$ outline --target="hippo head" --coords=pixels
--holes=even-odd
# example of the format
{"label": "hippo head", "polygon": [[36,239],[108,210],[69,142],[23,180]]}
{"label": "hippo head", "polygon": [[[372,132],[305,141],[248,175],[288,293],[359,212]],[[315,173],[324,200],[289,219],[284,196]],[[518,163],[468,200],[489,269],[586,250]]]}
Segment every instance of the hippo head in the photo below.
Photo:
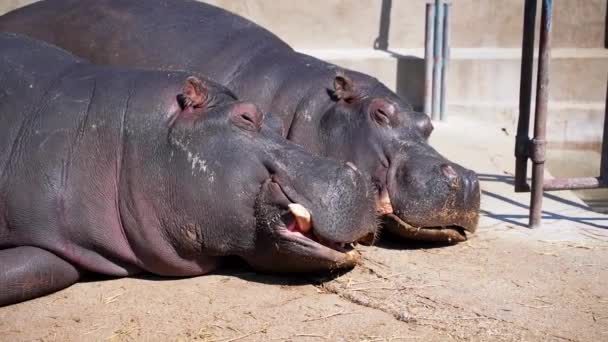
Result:
{"label": "hippo head", "polygon": [[349,71],[347,76],[344,72],[334,78],[334,87],[329,91],[334,100],[320,122],[320,138],[325,149],[325,155],[352,162],[370,176],[376,190],[377,210],[383,216],[384,227],[396,234],[411,239],[446,242],[457,242],[467,240],[465,231],[474,232],[478,221],[480,198],[480,189],[476,174],[444,158],[428,144],[427,140],[433,129],[430,119],[424,114],[415,112],[402,100],[378,81],[365,75]]}
{"label": "hippo head", "polygon": [[199,237],[200,247],[205,253],[216,256],[233,255],[241,257],[256,269],[280,272],[308,272],[355,266],[357,255],[353,248],[354,243],[376,230],[377,224],[374,208],[374,192],[368,178],[350,164],[312,155],[284,138],[265,122],[263,113],[253,104],[239,101],[216,104],[202,112],[191,99],[197,96],[181,94],[182,110],[172,122],[168,139],[173,154],[171,171],[175,174],[177,191],[183,199],[182,215],[190,219],[198,229],[194,235]]}

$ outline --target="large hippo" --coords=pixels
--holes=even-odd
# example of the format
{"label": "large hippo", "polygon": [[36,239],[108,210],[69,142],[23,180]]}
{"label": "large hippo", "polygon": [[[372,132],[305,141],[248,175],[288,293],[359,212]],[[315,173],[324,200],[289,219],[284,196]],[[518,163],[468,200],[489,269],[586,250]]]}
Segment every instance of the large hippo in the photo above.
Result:
{"label": "large hippo", "polygon": [[388,228],[400,235],[415,239],[456,242],[466,240],[465,230],[473,232],[477,227],[480,195],[479,185],[475,173],[445,159],[426,142],[433,128],[428,116],[413,111],[410,105],[374,78],[298,53],[272,33],[248,20],[216,7],[191,0],[106,0],[94,1],[66,0],[50,0],[36,3],[0,17],[0,30],[24,33],[60,46],[95,63],[156,68],[194,70],[212,78],[231,89],[242,98],[257,103],[262,111],[275,113],[282,120],[284,136],[314,153],[351,162],[369,176],[375,186],[378,211],[389,218]]}
{"label": "large hippo", "polygon": [[257,269],[284,272],[318,271],[353,266],[358,259],[351,244],[375,231],[376,224],[373,190],[366,177],[349,164],[311,155],[263,124],[263,114],[255,105],[237,100],[223,87],[182,72],[155,71],[95,66],[55,47],[16,34],[4,33],[0,35],[0,230],[0,305],[26,300],[64,288],[74,283],[87,271],[120,277],[146,272],[164,276],[191,276],[204,274],[216,268],[220,256],[236,255]]}

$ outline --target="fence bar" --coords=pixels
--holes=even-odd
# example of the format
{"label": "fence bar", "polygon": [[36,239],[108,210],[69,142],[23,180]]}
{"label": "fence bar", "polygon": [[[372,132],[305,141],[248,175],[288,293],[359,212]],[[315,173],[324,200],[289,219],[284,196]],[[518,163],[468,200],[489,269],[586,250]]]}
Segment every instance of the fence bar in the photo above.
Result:
{"label": "fence bar", "polygon": [[431,117],[432,109],[433,76],[433,71],[434,65],[433,61],[434,55],[433,49],[434,27],[434,3],[426,3],[426,15],[425,38],[425,77],[424,100],[424,105],[423,112]]}
{"label": "fence bar", "polygon": [[441,78],[440,103],[440,120],[444,121],[448,118],[445,110],[446,104],[447,80],[449,68],[451,43],[450,41],[451,37],[450,30],[451,3],[445,3],[444,6],[443,38],[443,58]]}
{"label": "fence bar", "polygon": [[606,11],[605,28],[604,45],[604,47],[608,49],[608,7],[607,5]]}
{"label": "fence bar", "polygon": [[443,59],[443,0],[435,0],[435,8],[434,49],[433,85],[432,104],[432,120],[440,120],[440,109],[441,87],[441,75]]}
{"label": "fence bar", "polygon": [[530,147],[530,156],[533,162],[532,169],[532,182],[529,226],[532,228],[540,226],[541,221],[544,177],[545,147],[546,149],[546,130],[547,112],[549,89],[549,70],[551,46],[552,14],[552,10],[553,0],[543,0],[541,14],[540,39],[537,83],[534,134]]}
{"label": "fence bar", "polygon": [[[608,81],[607,84],[606,99],[603,133],[602,148],[600,172],[600,177],[604,182],[608,183]],[[606,24],[608,28],[608,21]]]}
{"label": "fence bar", "polygon": [[543,190],[546,191],[572,190],[593,189],[604,188],[608,185],[599,177],[579,177],[575,178],[553,179],[544,181]]}
{"label": "fence bar", "polygon": [[515,192],[525,192],[530,190],[526,180],[527,174],[527,168],[529,137],[529,128],[532,88],[534,57],[535,24],[537,4],[537,0],[525,0],[524,23],[522,45],[522,52],[519,105],[519,114],[517,131],[515,149],[516,164],[515,169]]}

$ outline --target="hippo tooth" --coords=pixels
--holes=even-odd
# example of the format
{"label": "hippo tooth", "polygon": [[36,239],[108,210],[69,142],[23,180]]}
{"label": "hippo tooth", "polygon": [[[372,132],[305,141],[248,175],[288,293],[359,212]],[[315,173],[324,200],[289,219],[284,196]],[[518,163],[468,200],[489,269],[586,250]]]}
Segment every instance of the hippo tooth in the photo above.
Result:
{"label": "hippo tooth", "polygon": [[311,231],[311,215],[309,211],[305,207],[300,204],[294,203],[288,205],[289,210],[294,216],[301,232],[305,233]]}

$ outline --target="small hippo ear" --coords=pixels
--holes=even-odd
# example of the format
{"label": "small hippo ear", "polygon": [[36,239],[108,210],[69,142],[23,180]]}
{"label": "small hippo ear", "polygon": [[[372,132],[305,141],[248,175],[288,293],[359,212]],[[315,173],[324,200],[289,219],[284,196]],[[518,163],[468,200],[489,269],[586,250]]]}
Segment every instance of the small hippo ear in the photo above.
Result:
{"label": "small hippo ear", "polygon": [[205,103],[207,99],[208,91],[207,86],[198,78],[190,75],[187,79],[184,85],[182,93],[177,95],[177,101],[182,110],[189,108],[194,108],[201,107]]}
{"label": "small hippo ear", "polygon": [[354,98],[354,88],[353,81],[345,75],[337,75],[334,80],[334,89],[333,94],[336,99],[341,100],[348,100]]}

